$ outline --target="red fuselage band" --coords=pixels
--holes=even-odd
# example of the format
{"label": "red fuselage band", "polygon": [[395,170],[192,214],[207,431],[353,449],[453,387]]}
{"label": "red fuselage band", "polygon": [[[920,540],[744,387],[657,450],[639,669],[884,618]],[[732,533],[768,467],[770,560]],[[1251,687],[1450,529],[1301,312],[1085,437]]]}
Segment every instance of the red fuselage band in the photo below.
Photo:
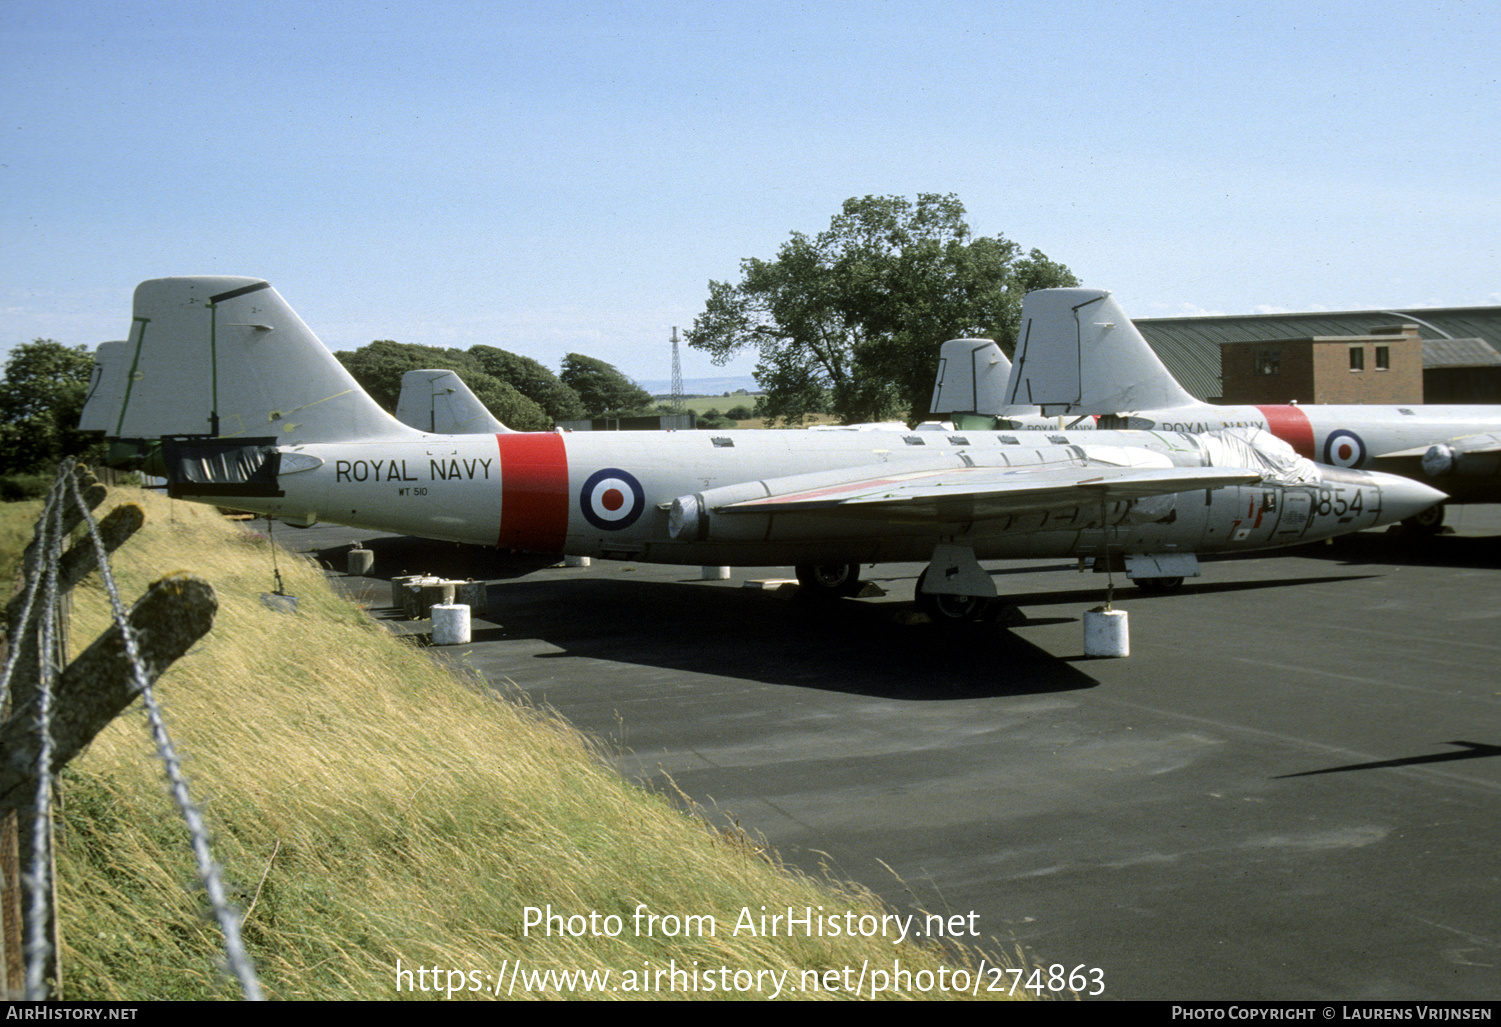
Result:
{"label": "red fuselage band", "polygon": [[542,552],[559,552],[566,538],[569,510],[567,455],[562,436],[555,433],[515,433],[497,435],[502,483],[501,520],[497,545],[503,548]]}
{"label": "red fuselage band", "polygon": [[1269,430],[1276,436],[1291,445],[1297,453],[1307,458],[1317,460],[1313,428],[1305,412],[1297,405],[1267,405],[1257,407],[1266,419]]}

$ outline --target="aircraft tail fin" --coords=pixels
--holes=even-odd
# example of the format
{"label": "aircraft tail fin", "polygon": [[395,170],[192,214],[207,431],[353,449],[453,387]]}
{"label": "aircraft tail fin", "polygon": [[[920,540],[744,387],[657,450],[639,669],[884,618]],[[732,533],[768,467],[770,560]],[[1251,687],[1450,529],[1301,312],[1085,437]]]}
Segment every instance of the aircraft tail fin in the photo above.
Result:
{"label": "aircraft tail fin", "polygon": [[423,369],[404,372],[396,412],[397,420],[418,430],[439,434],[498,434],[512,431],[495,418],[456,372],[442,369]]}
{"label": "aircraft tail fin", "polygon": [[113,432],[116,422],[109,419],[111,412],[117,413],[123,403],[123,391],[129,378],[130,364],[130,347],[126,341],[103,342],[97,347],[85,404],[81,413],[79,429],[83,431],[96,431]]}
{"label": "aircraft tail fin", "polygon": [[929,410],[934,414],[981,414],[994,416],[1002,410],[1007,382],[1011,372],[1011,363],[992,339],[956,339],[944,342],[941,347],[939,366]]}
{"label": "aircraft tail fin", "polygon": [[1137,410],[1164,409],[1199,403],[1176,381],[1109,292],[1096,289],[1071,288],[1032,291],[1025,297],[1015,363],[1006,394],[1007,404],[1038,404],[1045,415],[1082,414],[1113,414]]}
{"label": "aircraft tail fin", "polygon": [[103,429],[110,438],[150,439],[168,435],[275,438],[279,445],[408,436],[414,431],[396,421],[373,401],[268,282],[256,278],[203,276],[154,279],[141,283],[135,291],[131,334],[123,349],[107,343],[96,356],[96,379],[80,423]]}

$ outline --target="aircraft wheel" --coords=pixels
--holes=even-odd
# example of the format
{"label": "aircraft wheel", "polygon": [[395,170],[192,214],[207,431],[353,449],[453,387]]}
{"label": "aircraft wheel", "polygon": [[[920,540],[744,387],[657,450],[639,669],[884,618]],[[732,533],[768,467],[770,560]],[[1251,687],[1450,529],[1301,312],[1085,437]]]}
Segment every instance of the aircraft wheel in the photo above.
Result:
{"label": "aircraft wheel", "polygon": [[926,576],[926,569],[918,578],[915,594],[915,599],[918,609],[936,623],[958,624],[971,622],[978,619],[989,602],[984,597],[928,593],[921,590]]}
{"label": "aircraft wheel", "polygon": [[1161,593],[1175,592],[1181,588],[1185,579],[1181,577],[1157,577],[1153,578],[1141,578],[1133,579],[1138,588],[1146,592]]}
{"label": "aircraft wheel", "polygon": [[1437,534],[1442,528],[1445,520],[1446,506],[1442,502],[1420,513],[1401,522],[1405,531],[1413,535],[1424,536]]}
{"label": "aircraft wheel", "polygon": [[827,597],[852,597],[859,593],[863,584],[859,577],[860,565],[856,563],[842,564],[799,565],[795,568],[797,578],[801,587],[811,594]]}

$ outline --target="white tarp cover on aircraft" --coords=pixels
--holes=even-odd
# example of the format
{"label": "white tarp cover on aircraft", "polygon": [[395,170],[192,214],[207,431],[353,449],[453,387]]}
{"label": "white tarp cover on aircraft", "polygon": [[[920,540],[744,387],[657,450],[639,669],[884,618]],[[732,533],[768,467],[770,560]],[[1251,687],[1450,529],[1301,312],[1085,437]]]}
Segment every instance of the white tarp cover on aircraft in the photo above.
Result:
{"label": "white tarp cover on aircraft", "polygon": [[1283,483],[1316,482],[1321,480],[1317,467],[1312,461],[1298,455],[1289,443],[1259,428],[1247,427],[1212,431],[1198,436],[1209,466],[1248,468],[1262,470],[1265,478]]}

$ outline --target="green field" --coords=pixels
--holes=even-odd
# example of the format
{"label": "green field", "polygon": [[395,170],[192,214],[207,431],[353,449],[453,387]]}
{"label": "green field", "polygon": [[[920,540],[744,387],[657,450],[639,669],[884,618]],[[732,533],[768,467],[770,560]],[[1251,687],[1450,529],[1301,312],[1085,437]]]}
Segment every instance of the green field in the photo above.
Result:
{"label": "green field", "polygon": [[[754,409],[756,401],[761,397],[757,394],[734,393],[729,396],[701,396],[685,397],[682,402],[683,408],[701,416],[713,409],[725,416],[731,408],[742,406]],[[817,424],[836,424],[840,422],[836,415],[808,415],[801,425],[784,426],[779,424],[774,427],[805,427]],[[736,422],[736,429],[757,429],[767,427],[761,419],[753,418]],[[670,402],[656,396],[656,402]]]}

